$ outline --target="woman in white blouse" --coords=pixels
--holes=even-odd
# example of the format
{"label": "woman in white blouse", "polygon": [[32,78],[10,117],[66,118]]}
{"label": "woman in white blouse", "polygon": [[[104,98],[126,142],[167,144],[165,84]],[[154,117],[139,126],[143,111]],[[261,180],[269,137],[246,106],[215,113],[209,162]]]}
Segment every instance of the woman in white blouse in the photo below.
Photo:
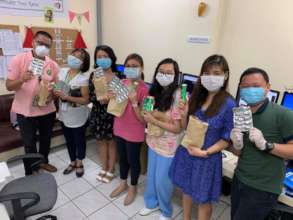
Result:
{"label": "woman in white blouse", "polygon": [[89,70],[90,62],[90,55],[85,49],[74,49],[67,59],[68,68],[61,68],[59,75],[59,85],[57,84],[54,94],[60,99],[59,104],[59,119],[61,122],[66,143],[71,162],[68,167],[64,170],[63,174],[68,174],[75,170],[76,170],[76,176],[79,177],[83,176],[84,172],[82,161],[85,157],[86,145],[86,140],[85,136],[89,111],[87,105],[89,102],[88,75],[85,73]]}

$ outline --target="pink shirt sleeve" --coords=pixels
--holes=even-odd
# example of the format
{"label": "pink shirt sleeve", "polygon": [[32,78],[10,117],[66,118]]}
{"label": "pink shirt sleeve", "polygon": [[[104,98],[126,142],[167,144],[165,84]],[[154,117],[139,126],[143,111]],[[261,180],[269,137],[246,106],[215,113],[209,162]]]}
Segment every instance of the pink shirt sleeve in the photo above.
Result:
{"label": "pink shirt sleeve", "polygon": [[8,64],[8,68],[7,79],[11,80],[15,80],[19,78],[20,78],[21,74],[20,59],[22,59],[18,56],[14,56],[11,61],[9,65]]}
{"label": "pink shirt sleeve", "polygon": [[146,85],[142,85],[142,86],[138,95],[138,101],[139,103],[143,103],[143,101],[148,95],[148,89]]}

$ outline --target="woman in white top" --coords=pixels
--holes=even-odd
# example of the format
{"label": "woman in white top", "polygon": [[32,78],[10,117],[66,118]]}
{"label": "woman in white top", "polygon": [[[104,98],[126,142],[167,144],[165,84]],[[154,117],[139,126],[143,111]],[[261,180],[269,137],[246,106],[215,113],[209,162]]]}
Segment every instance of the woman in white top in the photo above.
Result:
{"label": "woman in white top", "polygon": [[55,90],[55,95],[60,98],[59,105],[59,119],[61,122],[66,143],[71,162],[68,167],[64,170],[63,174],[68,174],[76,169],[76,176],[79,177],[83,176],[84,172],[82,161],[85,157],[86,145],[86,140],[85,135],[89,110],[87,106],[89,102],[88,75],[84,74],[89,70],[90,60],[90,56],[88,52],[83,49],[75,49],[68,57],[67,62],[68,64],[68,68],[61,68],[59,75],[59,84]]}

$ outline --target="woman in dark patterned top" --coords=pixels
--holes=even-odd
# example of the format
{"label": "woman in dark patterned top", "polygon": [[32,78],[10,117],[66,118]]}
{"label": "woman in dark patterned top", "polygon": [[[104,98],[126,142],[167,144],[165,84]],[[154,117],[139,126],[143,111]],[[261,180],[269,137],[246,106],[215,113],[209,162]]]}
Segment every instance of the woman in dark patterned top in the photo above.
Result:
{"label": "woman in dark patterned top", "polygon": [[[98,173],[97,180],[108,183],[113,179],[114,175],[114,171],[116,160],[116,147],[115,143],[113,139],[113,115],[107,113],[107,109],[109,98],[107,98],[97,101],[96,97],[95,88],[93,82],[94,71],[90,76],[89,84],[90,96],[90,100],[93,105],[92,110],[90,116],[90,123],[89,125],[93,135],[96,137],[98,146],[100,147],[100,157],[102,164],[102,170]],[[94,58],[95,68],[101,67],[103,71],[108,82],[112,80],[115,75],[116,69],[116,57],[111,47],[104,45],[96,47],[95,52]]]}

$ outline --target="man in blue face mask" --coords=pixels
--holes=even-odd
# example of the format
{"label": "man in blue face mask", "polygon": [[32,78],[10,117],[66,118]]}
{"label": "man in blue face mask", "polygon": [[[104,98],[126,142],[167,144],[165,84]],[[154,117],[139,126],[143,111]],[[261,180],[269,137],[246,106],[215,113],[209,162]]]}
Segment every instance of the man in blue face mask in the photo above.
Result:
{"label": "man in blue face mask", "polygon": [[261,220],[266,218],[277,202],[278,196],[281,192],[283,186],[282,182],[284,178],[285,168],[284,163],[284,159],[293,159],[293,111],[292,111],[269,101],[266,96],[269,91],[270,87],[268,74],[264,70],[257,68],[249,68],[240,76],[240,95],[241,99],[245,100],[250,107],[253,114],[253,123],[254,127],[248,133],[242,133],[239,129],[235,128],[231,131],[231,139],[234,147],[239,155],[239,160],[235,172],[232,184],[231,207],[231,220]]}

